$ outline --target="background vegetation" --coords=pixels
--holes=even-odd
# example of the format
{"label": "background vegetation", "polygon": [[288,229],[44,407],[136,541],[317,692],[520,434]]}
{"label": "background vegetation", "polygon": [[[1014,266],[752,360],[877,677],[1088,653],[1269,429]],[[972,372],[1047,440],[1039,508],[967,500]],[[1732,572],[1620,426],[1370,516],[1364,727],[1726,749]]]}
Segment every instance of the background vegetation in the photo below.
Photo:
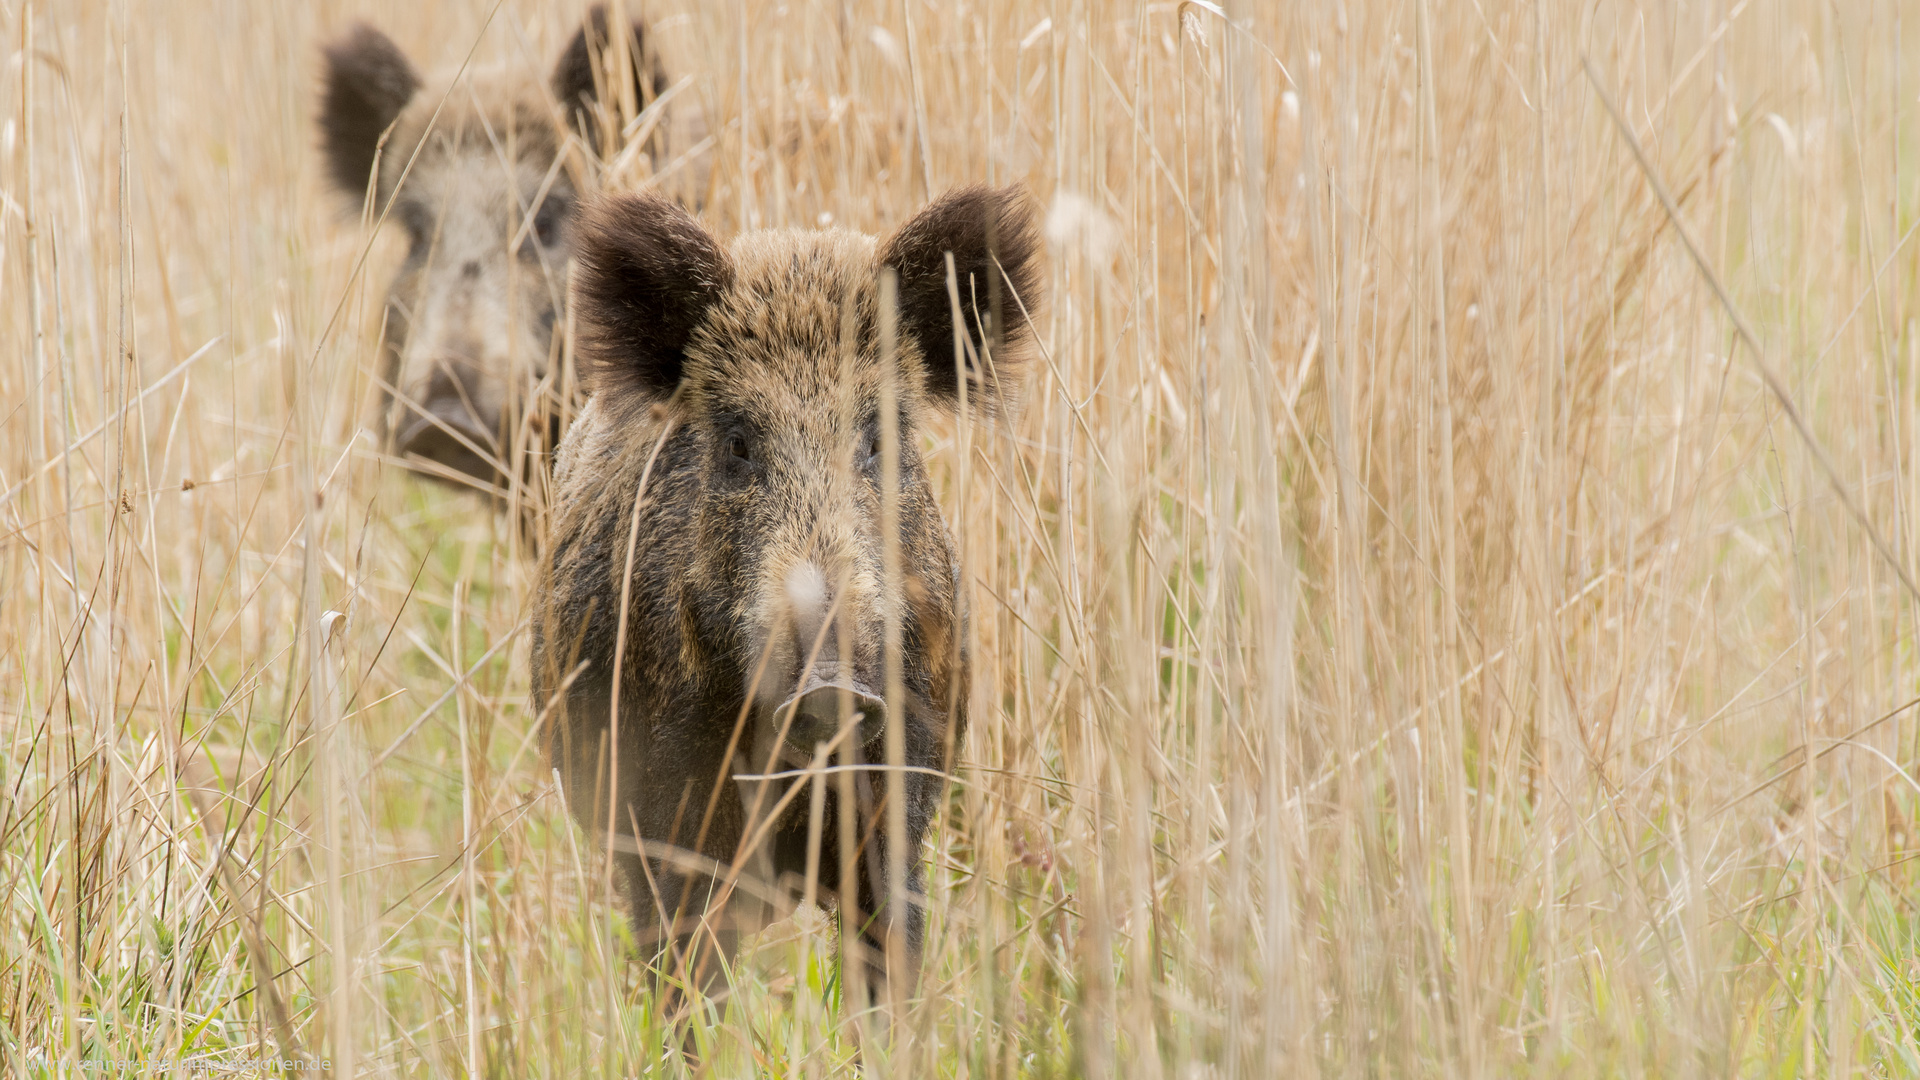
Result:
{"label": "background vegetation", "polygon": [[[1920,577],[1919,15],[1898,0],[1514,3],[1399,0],[1203,3],[645,0],[667,63],[712,126],[704,219],[715,231],[829,223],[883,233],[950,184],[1025,181],[1048,211],[1046,354],[1014,423],[940,432],[928,446],[971,581],[975,724],[931,858],[934,904],[924,996],[864,1068],[894,1076],[1915,1076],[1920,1070],[1916,894]],[[373,335],[395,238],[370,239],[324,185],[313,126],[318,44],[359,16],[374,18],[426,67],[548,66],[580,15],[528,0],[261,4],[237,0],[0,0],[0,1070],[43,1077],[91,1060],[165,1064],[303,1054],[364,1074],[558,1076],[689,1072],[603,897],[595,855],[560,807],[528,710],[524,627],[533,571],[517,529],[475,497],[407,477],[371,441]],[[768,932],[700,1041],[710,1076],[851,1076],[859,1042],[838,1005],[829,920],[803,911]],[[608,182],[644,183],[645,158],[629,157]]]}

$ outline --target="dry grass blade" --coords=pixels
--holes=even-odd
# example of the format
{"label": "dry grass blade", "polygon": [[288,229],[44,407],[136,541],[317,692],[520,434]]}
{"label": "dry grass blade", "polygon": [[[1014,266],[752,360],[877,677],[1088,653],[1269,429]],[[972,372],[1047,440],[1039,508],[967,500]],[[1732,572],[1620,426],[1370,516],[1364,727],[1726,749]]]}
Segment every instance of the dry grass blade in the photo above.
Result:
{"label": "dry grass blade", "polygon": [[1920,590],[1909,573],[1905,563],[1892,548],[1859,503],[1852,486],[1847,483],[1795,405],[1789,388],[1767,359],[1764,348],[1684,224],[1672,195],[1602,84],[1589,59],[1583,55],[1581,62],[1591,84],[1661,203],[1669,221],[1698,270],[1725,311],[1747,353],[1783,412],[1817,463],[1833,491],[1914,600],[1920,600]]}

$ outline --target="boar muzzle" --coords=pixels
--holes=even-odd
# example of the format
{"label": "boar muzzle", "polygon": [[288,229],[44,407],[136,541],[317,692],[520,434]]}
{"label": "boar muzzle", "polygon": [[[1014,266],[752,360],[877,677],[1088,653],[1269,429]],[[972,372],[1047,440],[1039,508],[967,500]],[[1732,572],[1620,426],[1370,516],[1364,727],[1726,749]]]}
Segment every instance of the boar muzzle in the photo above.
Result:
{"label": "boar muzzle", "polygon": [[493,479],[495,466],[478,451],[492,451],[496,435],[476,418],[471,402],[472,389],[443,371],[438,371],[423,389],[418,402],[409,402],[394,441],[396,452],[403,456],[416,455],[480,479]]}
{"label": "boar muzzle", "polygon": [[795,751],[810,756],[818,743],[832,743],[841,730],[843,715],[858,725],[858,732],[840,746],[866,746],[875,742],[884,730],[886,707],[882,699],[862,686],[847,670],[836,664],[816,665],[801,681],[797,691],[774,708],[773,719],[775,725],[786,724],[786,743]]}

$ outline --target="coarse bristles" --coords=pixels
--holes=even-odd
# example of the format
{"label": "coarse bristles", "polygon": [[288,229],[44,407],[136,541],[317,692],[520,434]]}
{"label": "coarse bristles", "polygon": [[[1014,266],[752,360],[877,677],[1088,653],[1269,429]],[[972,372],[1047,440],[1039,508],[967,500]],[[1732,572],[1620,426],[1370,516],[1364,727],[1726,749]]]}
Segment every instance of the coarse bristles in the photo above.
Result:
{"label": "coarse bristles", "polygon": [[[1019,409],[947,412],[920,444],[962,560],[971,723],[930,845],[924,972],[888,1027],[867,1016],[828,915],[790,900],[730,972],[731,993],[672,1013],[609,896],[608,851],[568,815],[530,707],[527,630],[542,540],[496,501],[411,474],[376,439],[385,285],[403,254],[397,221],[372,234],[339,209],[376,162],[329,163],[319,135],[328,44],[365,20],[401,51],[350,104],[359,136],[399,91],[462,118],[486,85],[547,87],[589,3],[237,4],[212,0],[10,0],[0,5],[0,1071],[25,1077],[324,1062],[333,1075],[918,1077],[1920,1076],[1920,650],[1920,535],[1920,17],[1905,0],[1702,0],[1650,6],[1387,0],[1116,4],[611,0],[604,25],[646,25],[567,69],[607,93],[547,180],[683,200],[711,236],[834,225],[886,240],[943,191],[1021,185],[1034,199],[1031,236],[1044,308],[985,293],[953,299],[1017,341]],[[605,76],[633,48],[659,59],[666,81],[614,87]],[[687,114],[702,118],[675,157],[636,148]],[[561,366],[589,330],[559,317]],[[900,311],[907,334],[941,311]]]}

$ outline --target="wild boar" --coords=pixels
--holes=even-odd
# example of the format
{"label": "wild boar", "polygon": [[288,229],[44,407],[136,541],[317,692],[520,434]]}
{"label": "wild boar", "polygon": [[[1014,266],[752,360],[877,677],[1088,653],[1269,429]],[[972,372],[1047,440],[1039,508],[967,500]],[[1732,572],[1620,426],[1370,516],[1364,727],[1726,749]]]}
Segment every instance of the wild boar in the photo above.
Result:
{"label": "wild boar", "polygon": [[[655,196],[618,196],[599,203],[578,225],[573,307],[588,401],[559,448],[547,560],[532,622],[534,702],[548,717],[549,750],[574,814],[612,852],[633,927],[686,964],[696,938],[726,953],[765,911],[748,902],[781,890],[832,894],[867,985],[918,970],[924,912],[920,850],[966,725],[967,667],[956,555],[921,458],[922,432],[936,411],[986,417],[1013,401],[1038,299],[1037,243],[1028,201],[1019,189],[969,188],[936,199],[884,242],[848,230],[747,232],[724,247],[683,210]],[[839,761],[828,783],[807,766]]]}
{"label": "wild boar", "polygon": [[[545,462],[566,410],[558,378],[559,333],[583,169],[567,158],[569,145],[598,149],[617,129],[621,109],[644,108],[668,87],[657,59],[648,51],[645,27],[636,21],[621,49],[609,37],[606,11],[596,7],[558,59],[546,87],[513,73],[479,72],[459,84],[427,86],[395,43],[373,26],[360,23],[324,51],[324,89],[318,121],[329,175],[337,190],[405,228],[409,252],[387,295],[381,352],[381,432],[388,449],[425,474],[486,489],[504,488],[534,471],[512,463]],[[620,76],[632,80],[632,93],[604,93]]]}

